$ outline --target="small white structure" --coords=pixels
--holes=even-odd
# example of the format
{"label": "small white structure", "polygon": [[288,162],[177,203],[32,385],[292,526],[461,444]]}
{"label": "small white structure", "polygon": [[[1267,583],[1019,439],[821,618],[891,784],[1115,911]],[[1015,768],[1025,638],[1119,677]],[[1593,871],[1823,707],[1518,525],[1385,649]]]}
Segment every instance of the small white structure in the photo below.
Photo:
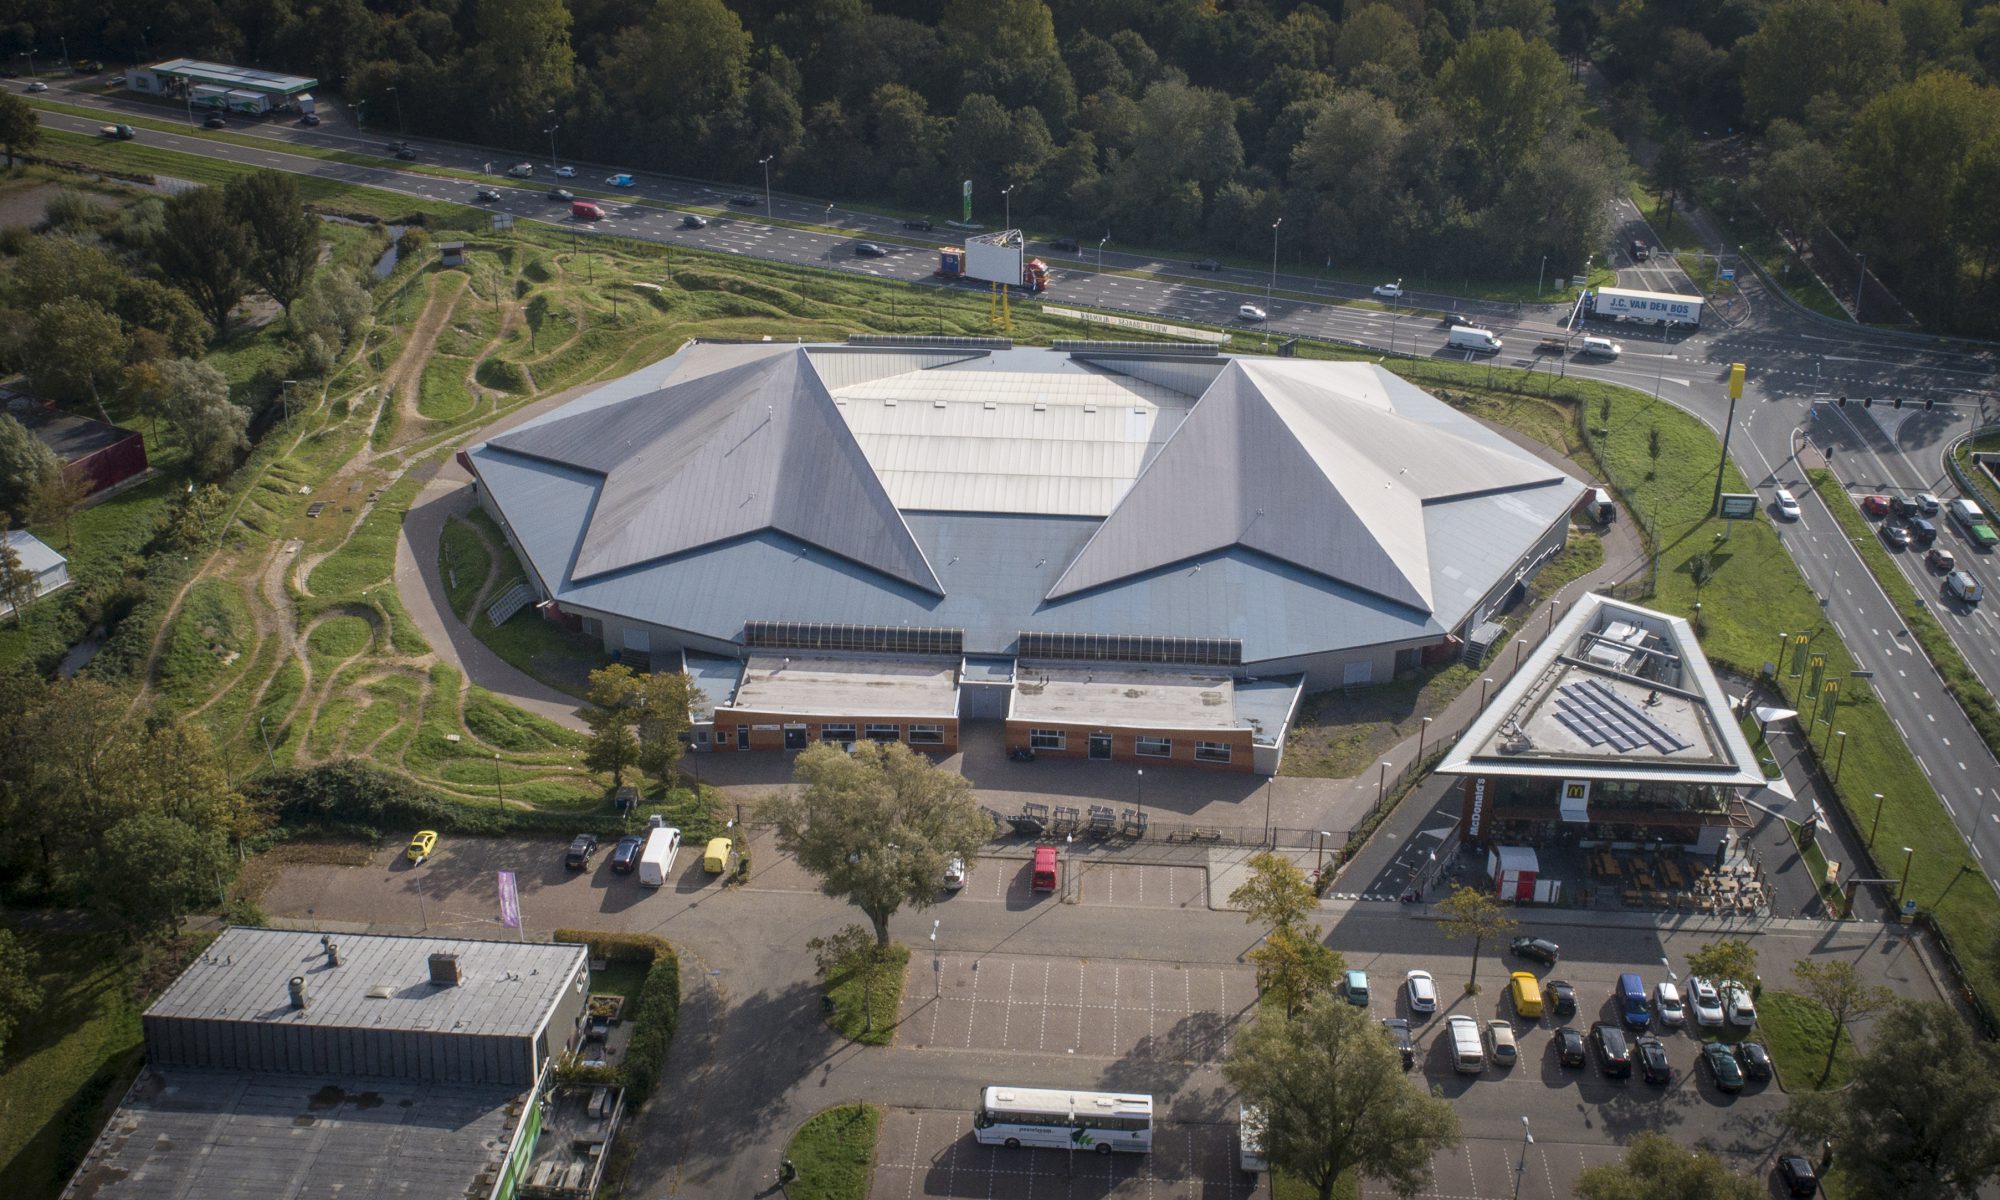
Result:
{"label": "small white structure", "polygon": [[[7,545],[22,568],[33,573],[35,577],[34,599],[68,586],[69,582],[66,559],[26,530],[9,530],[6,534]],[[14,606],[9,598],[0,593],[0,617],[13,614]]]}

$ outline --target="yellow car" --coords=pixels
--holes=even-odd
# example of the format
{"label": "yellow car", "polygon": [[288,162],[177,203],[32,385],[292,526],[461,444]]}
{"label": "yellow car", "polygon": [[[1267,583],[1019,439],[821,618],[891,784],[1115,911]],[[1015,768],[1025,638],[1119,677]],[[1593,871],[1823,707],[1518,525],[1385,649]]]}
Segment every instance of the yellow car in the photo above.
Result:
{"label": "yellow car", "polygon": [[406,858],[413,863],[422,863],[432,854],[439,836],[435,831],[425,830],[415,834],[406,851]]}
{"label": "yellow car", "polygon": [[705,872],[712,874],[721,874],[727,870],[733,849],[732,839],[724,837],[715,837],[708,842],[705,850],[703,863]]}

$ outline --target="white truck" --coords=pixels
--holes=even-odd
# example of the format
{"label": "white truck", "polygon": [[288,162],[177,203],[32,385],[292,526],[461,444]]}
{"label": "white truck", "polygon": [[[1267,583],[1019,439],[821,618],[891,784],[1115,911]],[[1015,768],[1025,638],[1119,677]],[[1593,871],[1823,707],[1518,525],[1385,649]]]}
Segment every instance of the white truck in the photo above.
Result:
{"label": "white truck", "polygon": [[1467,350],[1478,353],[1495,353],[1503,348],[1503,341],[1489,330],[1463,326],[1454,326],[1448,333],[1448,344],[1451,348]]}
{"label": "white truck", "polygon": [[1649,321],[1662,325],[1682,324],[1696,327],[1700,325],[1703,299],[1698,296],[1603,287],[1588,294],[1589,313],[1596,317]]}
{"label": "white truck", "polygon": [[963,247],[943,247],[940,251],[940,266],[937,274],[952,279],[964,278],[1018,287],[1030,292],[1043,292],[1047,287],[1048,269],[1044,260],[1026,258],[1024,236],[1018,228],[967,238]]}
{"label": "white truck", "polygon": [[665,825],[659,816],[651,817],[652,825],[643,848],[639,864],[639,882],[643,887],[656,888],[664,886],[668,880],[680,845],[681,835],[677,828]]}

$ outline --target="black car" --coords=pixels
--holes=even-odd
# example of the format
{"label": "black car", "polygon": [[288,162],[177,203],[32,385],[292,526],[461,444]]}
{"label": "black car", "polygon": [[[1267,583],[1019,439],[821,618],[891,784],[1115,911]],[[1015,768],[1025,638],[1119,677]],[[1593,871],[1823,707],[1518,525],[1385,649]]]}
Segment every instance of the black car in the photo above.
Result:
{"label": "black car", "polygon": [[1716,1087],[1722,1092],[1740,1092],[1745,1084],[1741,1064],[1727,1044],[1720,1042],[1706,1042],[1702,1048],[1702,1057],[1708,1064]]}
{"label": "black car", "polygon": [[695,229],[705,228],[708,224],[708,220],[703,216],[696,214],[685,214],[680,223],[682,228]]}
{"label": "black car", "polygon": [[1920,514],[1921,511],[1915,499],[1898,495],[1890,497],[1889,504],[1890,515],[1898,517],[1906,517]]}
{"label": "black car", "polygon": [[1570,1026],[1564,1026],[1557,1029],[1552,1043],[1562,1066],[1572,1068],[1581,1068],[1587,1063],[1586,1039],[1580,1031]]}
{"label": "black car", "polygon": [[731,206],[749,208],[757,207],[759,202],[752,196],[748,194],[737,194],[728,198],[727,204]]}
{"label": "black car", "polygon": [[886,250],[879,245],[869,242],[856,243],[853,253],[858,257],[866,257],[877,258],[886,256]]}
{"label": "black car", "polygon": [[1389,1018],[1382,1021],[1386,1033],[1400,1053],[1403,1067],[1406,1071],[1413,1068],[1416,1058],[1416,1050],[1409,1021],[1401,1018]]}
{"label": "black car", "polygon": [[501,196],[497,189],[483,187],[476,190],[475,201],[482,203],[497,202],[501,200]]}
{"label": "black car", "polygon": [[565,859],[566,868],[573,870],[584,870],[588,868],[591,859],[598,847],[598,840],[595,834],[584,833],[576,836],[568,849]]}
{"label": "black car", "polygon": [[313,113],[307,113],[298,118],[298,124],[309,127],[318,126],[321,122],[320,117]]}
{"label": "black car", "polygon": [[1221,270],[1221,265],[1217,260],[1211,259],[1205,259],[1194,262],[1192,265],[1194,269],[1213,272]]}
{"label": "black car", "polygon": [[1736,1045],[1735,1052],[1747,1079],[1760,1081],[1771,1079],[1773,1072],[1772,1061],[1767,1049],[1759,1043],[1752,1041],[1746,1041]]}
{"label": "black car", "polygon": [[222,129],[227,127],[227,122],[220,114],[208,116],[203,123],[204,127],[210,129]]}
{"label": "black car", "polygon": [[561,187],[553,187],[547,194],[550,200],[565,202],[569,202],[575,199],[574,193]]}
{"label": "black car", "polygon": [[1079,243],[1076,238],[1062,237],[1050,240],[1047,244],[1052,251],[1060,251],[1072,253],[1078,253],[1080,248]]}
{"label": "black car", "polygon": [[1911,531],[1907,525],[1899,521],[1885,522],[1880,528],[1882,539],[1890,546],[1896,548],[1907,548],[1911,542]]}
{"label": "black car", "polygon": [[1672,1073],[1666,1048],[1660,1039],[1648,1036],[1637,1038],[1634,1043],[1640,1063],[1642,1078],[1648,1083],[1664,1085],[1672,1081]]}
{"label": "black car", "polygon": [[400,160],[405,161],[412,161],[416,160],[418,156],[414,148],[407,146],[401,146],[395,152],[395,157]]}
{"label": "black car", "polygon": [[1561,980],[1551,980],[1545,985],[1548,1002],[1557,1016],[1567,1016],[1574,1015],[1577,1009],[1575,989],[1569,982]]}
{"label": "black car", "polygon": [[1911,517],[1906,522],[1913,546],[1928,547],[1936,541],[1937,535],[1936,525],[1931,521],[1922,517]]}
{"label": "black car", "polygon": [[613,871],[619,873],[630,873],[635,870],[646,840],[642,836],[628,834],[620,838],[615,847],[610,860]]}
{"label": "black car", "polygon": [[1544,939],[1523,936],[1512,939],[1510,948],[1514,954],[1550,965],[1555,965],[1560,959],[1560,945]]}
{"label": "black car", "polygon": [[1596,1045],[1602,1071],[1607,1077],[1624,1078],[1631,1076],[1632,1064],[1629,1046],[1624,1032],[1619,1026],[1609,1023],[1597,1023],[1592,1028],[1592,1038]]}
{"label": "black car", "polygon": [[915,218],[902,221],[902,228],[918,231],[931,231],[933,227],[931,220],[921,218]]}
{"label": "black car", "polygon": [[1805,1157],[1797,1155],[1784,1155],[1778,1160],[1778,1172],[1790,1195],[1796,1197],[1811,1197],[1817,1194],[1819,1184],[1814,1164]]}

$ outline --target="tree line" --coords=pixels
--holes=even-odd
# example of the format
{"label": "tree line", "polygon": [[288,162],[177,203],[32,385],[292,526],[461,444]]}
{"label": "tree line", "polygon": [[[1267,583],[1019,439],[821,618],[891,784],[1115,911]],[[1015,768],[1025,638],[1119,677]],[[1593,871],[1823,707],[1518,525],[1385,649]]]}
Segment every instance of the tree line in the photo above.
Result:
{"label": "tree line", "polygon": [[[1199,246],[1266,259],[1278,223],[1284,261],[1456,276],[1576,268],[1601,244],[1626,161],[1617,141],[1590,122],[1564,53],[1576,53],[1551,0],[1411,0],[1369,4],[1107,0],[442,0],[414,4],[340,0],[170,0],[144,21],[156,31],[145,52],[138,18],[27,0],[25,25],[72,28],[69,40],[120,57],[163,57],[164,26],[180,52],[307,74],[361,108],[367,127],[430,133],[644,169],[758,182],[767,158],[775,186],[834,198],[889,199],[938,219],[957,216],[962,182],[972,181],[975,220],[997,225],[1003,210],[1092,241]],[[23,50],[19,29],[0,28],[0,54]]]}

